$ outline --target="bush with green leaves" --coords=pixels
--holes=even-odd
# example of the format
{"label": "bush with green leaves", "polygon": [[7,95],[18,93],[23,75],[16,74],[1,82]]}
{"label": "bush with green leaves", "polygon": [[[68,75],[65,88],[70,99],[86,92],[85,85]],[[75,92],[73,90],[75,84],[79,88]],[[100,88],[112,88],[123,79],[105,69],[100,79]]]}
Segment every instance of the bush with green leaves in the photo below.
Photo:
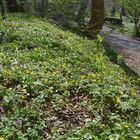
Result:
{"label": "bush with green leaves", "polygon": [[140,1],[138,0],[121,0],[123,6],[124,6],[128,13],[131,17],[135,25],[135,33],[137,37],[140,37]]}
{"label": "bush with green leaves", "polygon": [[70,32],[61,30],[47,22],[47,20],[32,17],[28,18],[24,16],[22,17],[17,15],[14,17],[8,17],[8,21],[2,21],[0,25],[0,109],[0,139],[13,140],[48,140],[75,140],[112,139],[116,140],[123,139],[129,140],[134,139],[138,140],[140,137],[140,116],[139,79],[131,73],[127,73],[120,65],[121,61],[119,59],[120,57],[116,54],[117,59],[119,60],[118,64],[111,62],[103,46],[103,40],[101,36],[97,35],[98,41],[93,41],[76,35]]}
{"label": "bush with green leaves", "polygon": [[80,0],[70,0],[72,1],[64,0],[59,1],[57,0],[50,0],[49,3],[49,12],[48,14],[53,18],[56,20],[62,21],[65,22],[63,21],[67,22],[67,20],[74,20],[76,16],[76,13],[78,9],[80,4]]}

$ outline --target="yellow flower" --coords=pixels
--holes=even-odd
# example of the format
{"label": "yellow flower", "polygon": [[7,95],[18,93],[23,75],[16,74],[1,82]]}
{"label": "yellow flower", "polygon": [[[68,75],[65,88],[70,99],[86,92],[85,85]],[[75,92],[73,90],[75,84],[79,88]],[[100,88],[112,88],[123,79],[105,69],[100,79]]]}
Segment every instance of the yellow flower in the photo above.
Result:
{"label": "yellow flower", "polygon": [[25,89],[21,89],[20,92],[25,93],[27,93],[27,90]]}
{"label": "yellow flower", "polygon": [[21,68],[18,66],[15,67],[17,70]]}
{"label": "yellow flower", "polygon": [[137,93],[140,93],[140,90],[137,90]]}
{"label": "yellow flower", "polygon": [[135,96],[136,94],[137,96],[138,91],[137,90],[133,88],[132,90],[131,88],[131,94]]}
{"label": "yellow flower", "polygon": [[21,98],[23,99],[27,99],[25,98],[27,97],[22,95]]}
{"label": "yellow flower", "polygon": [[61,67],[64,68],[67,66],[64,64],[62,64]]}
{"label": "yellow flower", "polygon": [[137,136],[132,136],[133,139],[139,140],[139,137]]}
{"label": "yellow flower", "polygon": [[131,127],[128,125],[123,126],[126,128],[127,128]]}
{"label": "yellow flower", "polygon": [[86,77],[87,76],[83,75],[79,77],[82,79],[85,79]]}
{"label": "yellow flower", "polygon": [[53,87],[50,87],[47,91],[51,93],[53,93]]}
{"label": "yellow flower", "polygon": [[94,78],[98,77],[97,76],[95,73],[91,73],[87,76]]}
{"label": "yellow flower", "polygon": [[5,140],[5,138],[1,137],[0,136],[0,140]]}
{"label": "yellow flower", "polygon": [[97,35],[98,40],[101,44],[103,41],[103,39],[101,35]]}
{"label": "yellow flower", "polygon": [[5,75],[10,75],[11,74],[11,70],[9,69],[5,69],[4,72]]}
{"label": "yellow flower", "polygon": [[26,70],[27,75],[28,74],[32,74],[33,73],[29,70]]}
{"label": "yellow flower", "polygon": [[122,81],[118,79],[117,82],[120,83]]}
{"label": "yellow flower", "polygon": [[46,79],[45,78],[44,83],[48,83],[48,79]]}
{"label": "yellow flower", "polygon": [[54,71],[53,73],[53,77],[54,76],[58,75],[59,72],[58,71]]}
{"label": "yellow flower", "polygon": [[93,77],[96,78],[98,76],[95,74],[93,74]]}
{"label": "yellow flower", "polygon": [[56,81],[55,82],[55,83],[59,83],[61,81],[58,80]]}
{"label": "yellow flower", "polygon": [[120,91],[119,94],[122,95],[124,94],[123,91]]}
{"label": "yellow flower", "polygon": [[76,81],[74,80],[69,81],[72,83],[76,83]]}
{"label": "yellow flower", "polygon": [[120,97],[117,97],[116,99],[116,103],[119,104],[121,101]]}

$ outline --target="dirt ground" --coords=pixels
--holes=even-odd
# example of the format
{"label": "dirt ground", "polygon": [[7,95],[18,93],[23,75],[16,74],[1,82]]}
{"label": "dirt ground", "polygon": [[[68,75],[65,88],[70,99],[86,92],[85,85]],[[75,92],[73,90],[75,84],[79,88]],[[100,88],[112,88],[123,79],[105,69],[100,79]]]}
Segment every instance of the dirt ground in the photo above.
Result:
{"label": "dirt ground", "polygon": [[140,76],[140,54],[125,48],[118,47],[114,47],[116,48],[112,48],[114,49],[122,55],[124,59],[124,62],[134,71]]}
{"label": "dirt ground", "polygon": [[133,38],[127,37],[124,35],[105,26],[103,29],[103,36],[105,40],[105,41],[109,46],[110,44],[110,47],[116,50],[121,54],[123,55],[125,63],[134,71],[140,76],[140,41]]}

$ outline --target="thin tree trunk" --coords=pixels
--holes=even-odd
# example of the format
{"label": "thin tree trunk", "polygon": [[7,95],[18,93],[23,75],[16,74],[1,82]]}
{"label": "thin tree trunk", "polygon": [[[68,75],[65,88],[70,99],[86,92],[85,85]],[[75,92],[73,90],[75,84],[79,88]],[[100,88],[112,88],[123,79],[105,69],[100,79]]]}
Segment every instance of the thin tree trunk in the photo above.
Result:
{"label": "thin tree trunk", "polygon": [[42,0],[41,5],[41,16],[44,17],[45,13],[45,0]]}
{"label": "thin tree trunk", "polygon": [[135,25],[135,33],[136,37],[139,37],[140,39],[140,23],[137,23],[137,25]]}
{"label": "thin tree trunk", "polygon": [[111,11],[111,16],[114,17],[116,12],[116,8],[114,4]]}

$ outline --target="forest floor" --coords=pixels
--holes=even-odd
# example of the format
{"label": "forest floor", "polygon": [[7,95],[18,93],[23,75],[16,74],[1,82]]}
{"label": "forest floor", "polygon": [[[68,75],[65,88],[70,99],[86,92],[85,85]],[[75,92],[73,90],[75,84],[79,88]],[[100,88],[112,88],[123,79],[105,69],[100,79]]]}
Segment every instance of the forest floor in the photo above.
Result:
{"label": "forest floor", "polygon": [[[86,38],[59,28],[55,24],[50,24],[47,20],[39,18],[26,16],[22,14],[16,14],[7,17],[8,20],[2,21],[0,23],[0,106],[0,140],[83,140],[115,139],[128,140],[140,140],[140,97],[139,80],[136,75],[126,70],[121,64],[118,54],[113,52],[110,48],[107,51],[107,45],[103,44],[99,35],[97,41]],[[112,51],[110,56],[108,52],[108,51]],[[111,61],[111,58],[118,62]]]}
{"label": "forest floor", "polygon": [[123,55],[125,63],[133,70],[139,75],[140,75],[140,41],[133,39],[122,34],[117,31],[114,30],[106,26],[104,26],[103,31],[103,35],[106,43],[110,45],[110,47],[116,50],[121,54]]}

